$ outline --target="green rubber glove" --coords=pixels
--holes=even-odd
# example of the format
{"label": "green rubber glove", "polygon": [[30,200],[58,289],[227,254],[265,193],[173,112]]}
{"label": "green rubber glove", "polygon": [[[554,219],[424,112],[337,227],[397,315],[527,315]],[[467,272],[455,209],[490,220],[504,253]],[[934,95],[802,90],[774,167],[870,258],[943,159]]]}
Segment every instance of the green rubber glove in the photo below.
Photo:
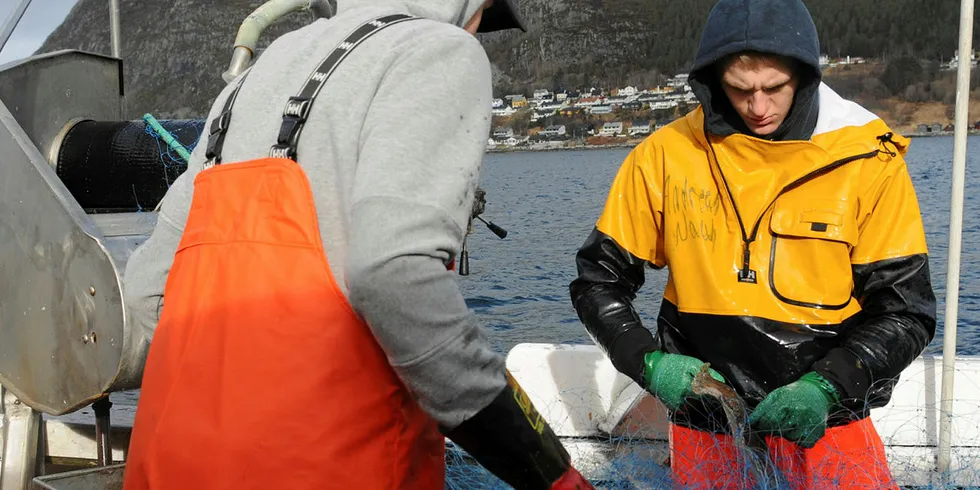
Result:
{"label": "green rubber glove", "polygon": [[[682,404],[686,398],[693,395],[691,388],[692,381],[704,362],[693,357],[656,351],[645,354],[644,359],[643,379],[646,389],[655,396],[671,411],[676,411]],[[711,376],[722,383],[726,382],[723,376],[714,370],[709,368]]]}
{"label": "green rubber glove", "polygon": [[839,395],[832,384],[816,372],[808,372],[798,380],[785,386],[773,390],[753,411],[748,420],[749,424],[755,429],[764,433],[772,433],[806,448],[812,448],[825,432],[831,406],[839,402]]}

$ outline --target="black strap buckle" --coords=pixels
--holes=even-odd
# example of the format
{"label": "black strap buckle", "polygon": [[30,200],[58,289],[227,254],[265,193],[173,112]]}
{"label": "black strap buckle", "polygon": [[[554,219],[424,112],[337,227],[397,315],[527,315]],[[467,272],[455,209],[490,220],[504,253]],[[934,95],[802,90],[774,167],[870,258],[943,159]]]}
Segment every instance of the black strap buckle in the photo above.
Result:
{"label": "black strap buckle", "polygon": [[220,150],[223,145],[223,141],[225,137],[225,131],[218,131],[220,132],[210,134],[208,140],[206,155],[207,161],[213,161],[215,164],[220,163],[221,158],[219,154]]}
{"label": "black strap buckle", "polygon": [[309,97],[291,96],[288,100],[283,112],[283,118],[295,118],[302,122],[306,122],[312,103],[312,99]]}
{"label": "black strap buckle", "polygon": [[297,147],[299,135],[304,125],[304,121],[296,117],[290,116],[284,116],[282,122],[277,140],[278,145],[285,145]]}
{"label": "black strap buckle", "polygon": [[220,132],[227,130],[230,124],[231,112],[232,111],[228,110],[221,113],[219,117],[212,121],[209,131],[209,135],[214,135]]}
{"label": "black strap buckle", "polygon": [[272,158],[281,158],[294,160],[295,162],[297,153],[295,147],[291,146],[284,145],[278,144],[271,147],[269,155]]}

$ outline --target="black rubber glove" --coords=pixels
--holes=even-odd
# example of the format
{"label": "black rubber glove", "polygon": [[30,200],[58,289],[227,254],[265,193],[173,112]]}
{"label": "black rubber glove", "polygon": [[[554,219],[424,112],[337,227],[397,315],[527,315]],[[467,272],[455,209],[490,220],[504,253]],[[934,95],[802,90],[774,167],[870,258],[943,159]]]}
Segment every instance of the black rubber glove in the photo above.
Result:
{"label": "black rubber glove", "polygon": [[517,490],[593,490],[592,486],[571,466],[570,457],[558,438],[537,411],[529,398],[508,371],[508,384],[492,403],[451,431],[443,431],[444,435],[461,447],[488,470]]}

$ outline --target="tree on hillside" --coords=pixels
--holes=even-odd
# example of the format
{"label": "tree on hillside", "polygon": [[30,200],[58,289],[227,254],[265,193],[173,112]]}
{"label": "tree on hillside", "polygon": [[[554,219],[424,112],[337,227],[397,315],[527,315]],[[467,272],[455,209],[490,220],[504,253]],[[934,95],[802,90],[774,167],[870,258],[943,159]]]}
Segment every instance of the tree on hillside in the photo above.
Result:
{"label": "tree on hillside", "polygon": [[531,111],[525,111],[516,112],[510,119],[510,126],[516,135],[521,135],[526,134],[530,126],[530,121]]}
{"label": "tree on hillside", "polygon": [[880,78],[882,82],[894,96],[903,93],[907,87],[917,82],[921,81],[924,71],[922,66],[918,60],[908,57],[900,57],[892,60],[888,62]]}

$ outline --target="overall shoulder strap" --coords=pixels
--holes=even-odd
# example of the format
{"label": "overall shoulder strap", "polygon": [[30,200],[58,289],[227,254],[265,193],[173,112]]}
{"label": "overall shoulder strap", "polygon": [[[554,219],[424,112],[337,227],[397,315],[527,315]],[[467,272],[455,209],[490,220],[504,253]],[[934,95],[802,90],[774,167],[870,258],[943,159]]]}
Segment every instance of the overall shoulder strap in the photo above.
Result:
{"label": "overall shoulder strap", "polygon": [[[327,80],[341,62],[348,56],[351,51],[365,40],[383,29],[395,24],[419,18],[403,14],[394,14],[377,18],[361,25],[345,38],[321,63],[315,71],[310,74],[303,88],[298,95],[289,98],[283,113],[283,118],[276,144],[270,150],[269,157],[296,159],[296,147],[300,134],[308,116],[311,106]],[[231,118],[232,107],[247,75],[242,77],[225,102],[221,113],[210,123],[205,168],[219,164],[224,140]]]}

